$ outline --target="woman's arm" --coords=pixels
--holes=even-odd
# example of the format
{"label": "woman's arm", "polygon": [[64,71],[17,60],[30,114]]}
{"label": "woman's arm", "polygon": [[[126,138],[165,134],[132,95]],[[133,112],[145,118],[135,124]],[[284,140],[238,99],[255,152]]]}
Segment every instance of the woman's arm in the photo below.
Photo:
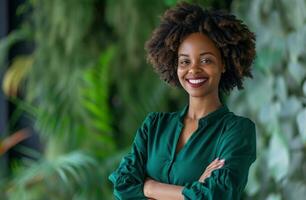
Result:
{"label": "woman's arm", "polygon": [[226,159],[223,167],[216,170],[211,170],[211,174],[210,177],[206,177],[205,182],[197,181],[191,183],[187,183],[182,189],[177,186],[158,183],[154,182],[146,186],[146,181],[144,188],[145,195],[147,194],[151,197],[159,200],[162,199],[175,199],[196,200],[194,199],[213,200],[221,199],[224,200],[239,200],[247,182],[249,168],[256,158],[256,142],[255,125],[251,121],[244,118],[241,118],[237,120],[229,127],[218,145],[217,156]]}
{"label": "woman's arm", "polygon": [[123,158],[118,168],[109,176],[109,180],[113,183],[114,187],[114,193],[115,199],[120,200],[128,200],[132,199],[143,200],[147,200],[143,192],[144,182],[146,177],[145,168],[145,164],[147,159],[146,154],[147,156],[147,143],[148,133],[151,127],[151,122],[154,118],[156,116],[152,114],[148,115],[144,121],[142,125],[138,130],[135,137],[132,147],[131,152]]}
{"label": "woman's arm", "polygon": [[226,160],[223,167],[212,172],[210,177],[206,179],[204,183],[199,182],[187,183],[182,192],[186,199],[191,200],[199,199],[208,200],[215,200],[219,199],[226,200],[236,200],[241,199],[242,194],[246,185],[248,178],[249,168],[256,158],[256,141],[255,126],[253,122],[246,118],[239,117],[232,121],[227,127],[219,141],[216,151],[216,156],[220,157]]}
{"label": "woman's arm", "polygon": [[[145,182],[144,187],[144,193],[146,197],[151,198],[158,200],[174,200],[172,199],[179,200],[184,200],[184,196],[182,194],[183,187],[181,186],[172,185],[159,182],[155,181],[151,179],[147,179]],[[207,167],[201,176],[199,180],[200,182],[204,182],[206,178],[210,177],[211,173],[215,170],[221,168],[224,164],[224,160],[220,160],[217,158],[208,166]]]}
{"label": "woman's arm", "polygon": [[181,186],[172,185],[159,182],[155,181],[151,179],[147,179],[145,182],[144,189],[144,193],[146,197],[151,198],[158,200],[184,200],[184,196],[182,194],[183,187]]}

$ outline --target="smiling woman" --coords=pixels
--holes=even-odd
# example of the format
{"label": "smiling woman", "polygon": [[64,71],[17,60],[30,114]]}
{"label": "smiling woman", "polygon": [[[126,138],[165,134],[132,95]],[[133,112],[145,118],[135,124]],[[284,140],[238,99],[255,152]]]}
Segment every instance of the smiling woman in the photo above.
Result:
{"label": "smiling woman", "polygon": [[240,198],[247,182],[249,168],[256,158],[256,142],[255,125],[250,119],[237,115],[229,111],[228,107],[220,101],[219,92],[227,93],[236,86],[242,90],[242,82],[244,77],[251,77],[251,67],[255,54],[254,34],[239,20],[233,15],[217,11],[204,10],[200,6],[186,3],[181,3],[165,12],[160,24],[153,33],[152,37],[147,43],[148,59],[164,80],[172,85],[181,86],[189,96],[189,102],[181,111],[169,113],[165,112],[155,112],[148,115],[137,132],[131,152],[123,158],[118,169],[109,176],[114,185],[114,194],[117,199],[184,199],[235,200]]}

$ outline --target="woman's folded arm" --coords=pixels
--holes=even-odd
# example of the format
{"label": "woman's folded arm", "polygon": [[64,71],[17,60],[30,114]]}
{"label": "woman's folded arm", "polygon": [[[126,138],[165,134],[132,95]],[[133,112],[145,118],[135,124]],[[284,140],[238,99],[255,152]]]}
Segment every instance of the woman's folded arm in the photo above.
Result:
{"label": "woman's folded arm", "polygon": [[131,152],[122,159],[118,168],[109,176],[109,180],[113,183],[114,187],[114,195],[116,199],[122,200],[135,199],[139,200],[144,199],[148,199],[144,195],[143,191],[144,181],[146,177],[145,168],[147,157],[147,134],[150,127],[151,122],[154,118],[154,114],[152,113],[147,116],[142,125],[138,130],[135,137],[132,147]]}
{"label": "woman's folded arm", "polygon": [[[256,142],[255,127],[253,123],[245,118],[240,118],[239,120],[235,121],[229,129],[225,131],[218,145],[217,156],[221,159],[225,159],[224,167],[212,171],[211,176],[205,179],[204,182],[199,181],[195,181],[182,186],[178,186],[155,182],[149,185],[149,189],[148,196],[159,200],[174,199],[197,200],[216,200],[220,199],[225,200],[239,200],[247,182],[249,168],[256,158]],[[145,189],[146,191],[146,184]]]}

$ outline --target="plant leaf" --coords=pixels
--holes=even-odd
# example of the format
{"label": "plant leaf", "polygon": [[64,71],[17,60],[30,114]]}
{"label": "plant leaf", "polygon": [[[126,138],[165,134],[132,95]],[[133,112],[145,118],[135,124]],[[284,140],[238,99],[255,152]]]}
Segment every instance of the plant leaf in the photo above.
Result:
{"label": "plant leaf", "polygon": [[298,113],[300,114],[298,114],[296,119],[300,135],[304,143],[306,144],[306,109],[303,109],[303,110]]}
{"label": "plant leaf", "polygon": [[284,141],[280,134],[281,133],[274,132],[270,141],[267,159],[268,159],[268,166],[271,173],[275,180],[278,182],[286,176],[288,171],[289,165],[289,154],[288,147],[286,146]]}

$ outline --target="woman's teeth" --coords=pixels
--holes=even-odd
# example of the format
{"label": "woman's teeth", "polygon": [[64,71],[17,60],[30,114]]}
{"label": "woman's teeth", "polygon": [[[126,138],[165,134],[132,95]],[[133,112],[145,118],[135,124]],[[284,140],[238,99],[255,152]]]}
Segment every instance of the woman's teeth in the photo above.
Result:
{"label": "woman's teeth", "polygon": [[208,79],[188,79],[188,83],[189,82],[193,84],[198,84],[203,82]]}

